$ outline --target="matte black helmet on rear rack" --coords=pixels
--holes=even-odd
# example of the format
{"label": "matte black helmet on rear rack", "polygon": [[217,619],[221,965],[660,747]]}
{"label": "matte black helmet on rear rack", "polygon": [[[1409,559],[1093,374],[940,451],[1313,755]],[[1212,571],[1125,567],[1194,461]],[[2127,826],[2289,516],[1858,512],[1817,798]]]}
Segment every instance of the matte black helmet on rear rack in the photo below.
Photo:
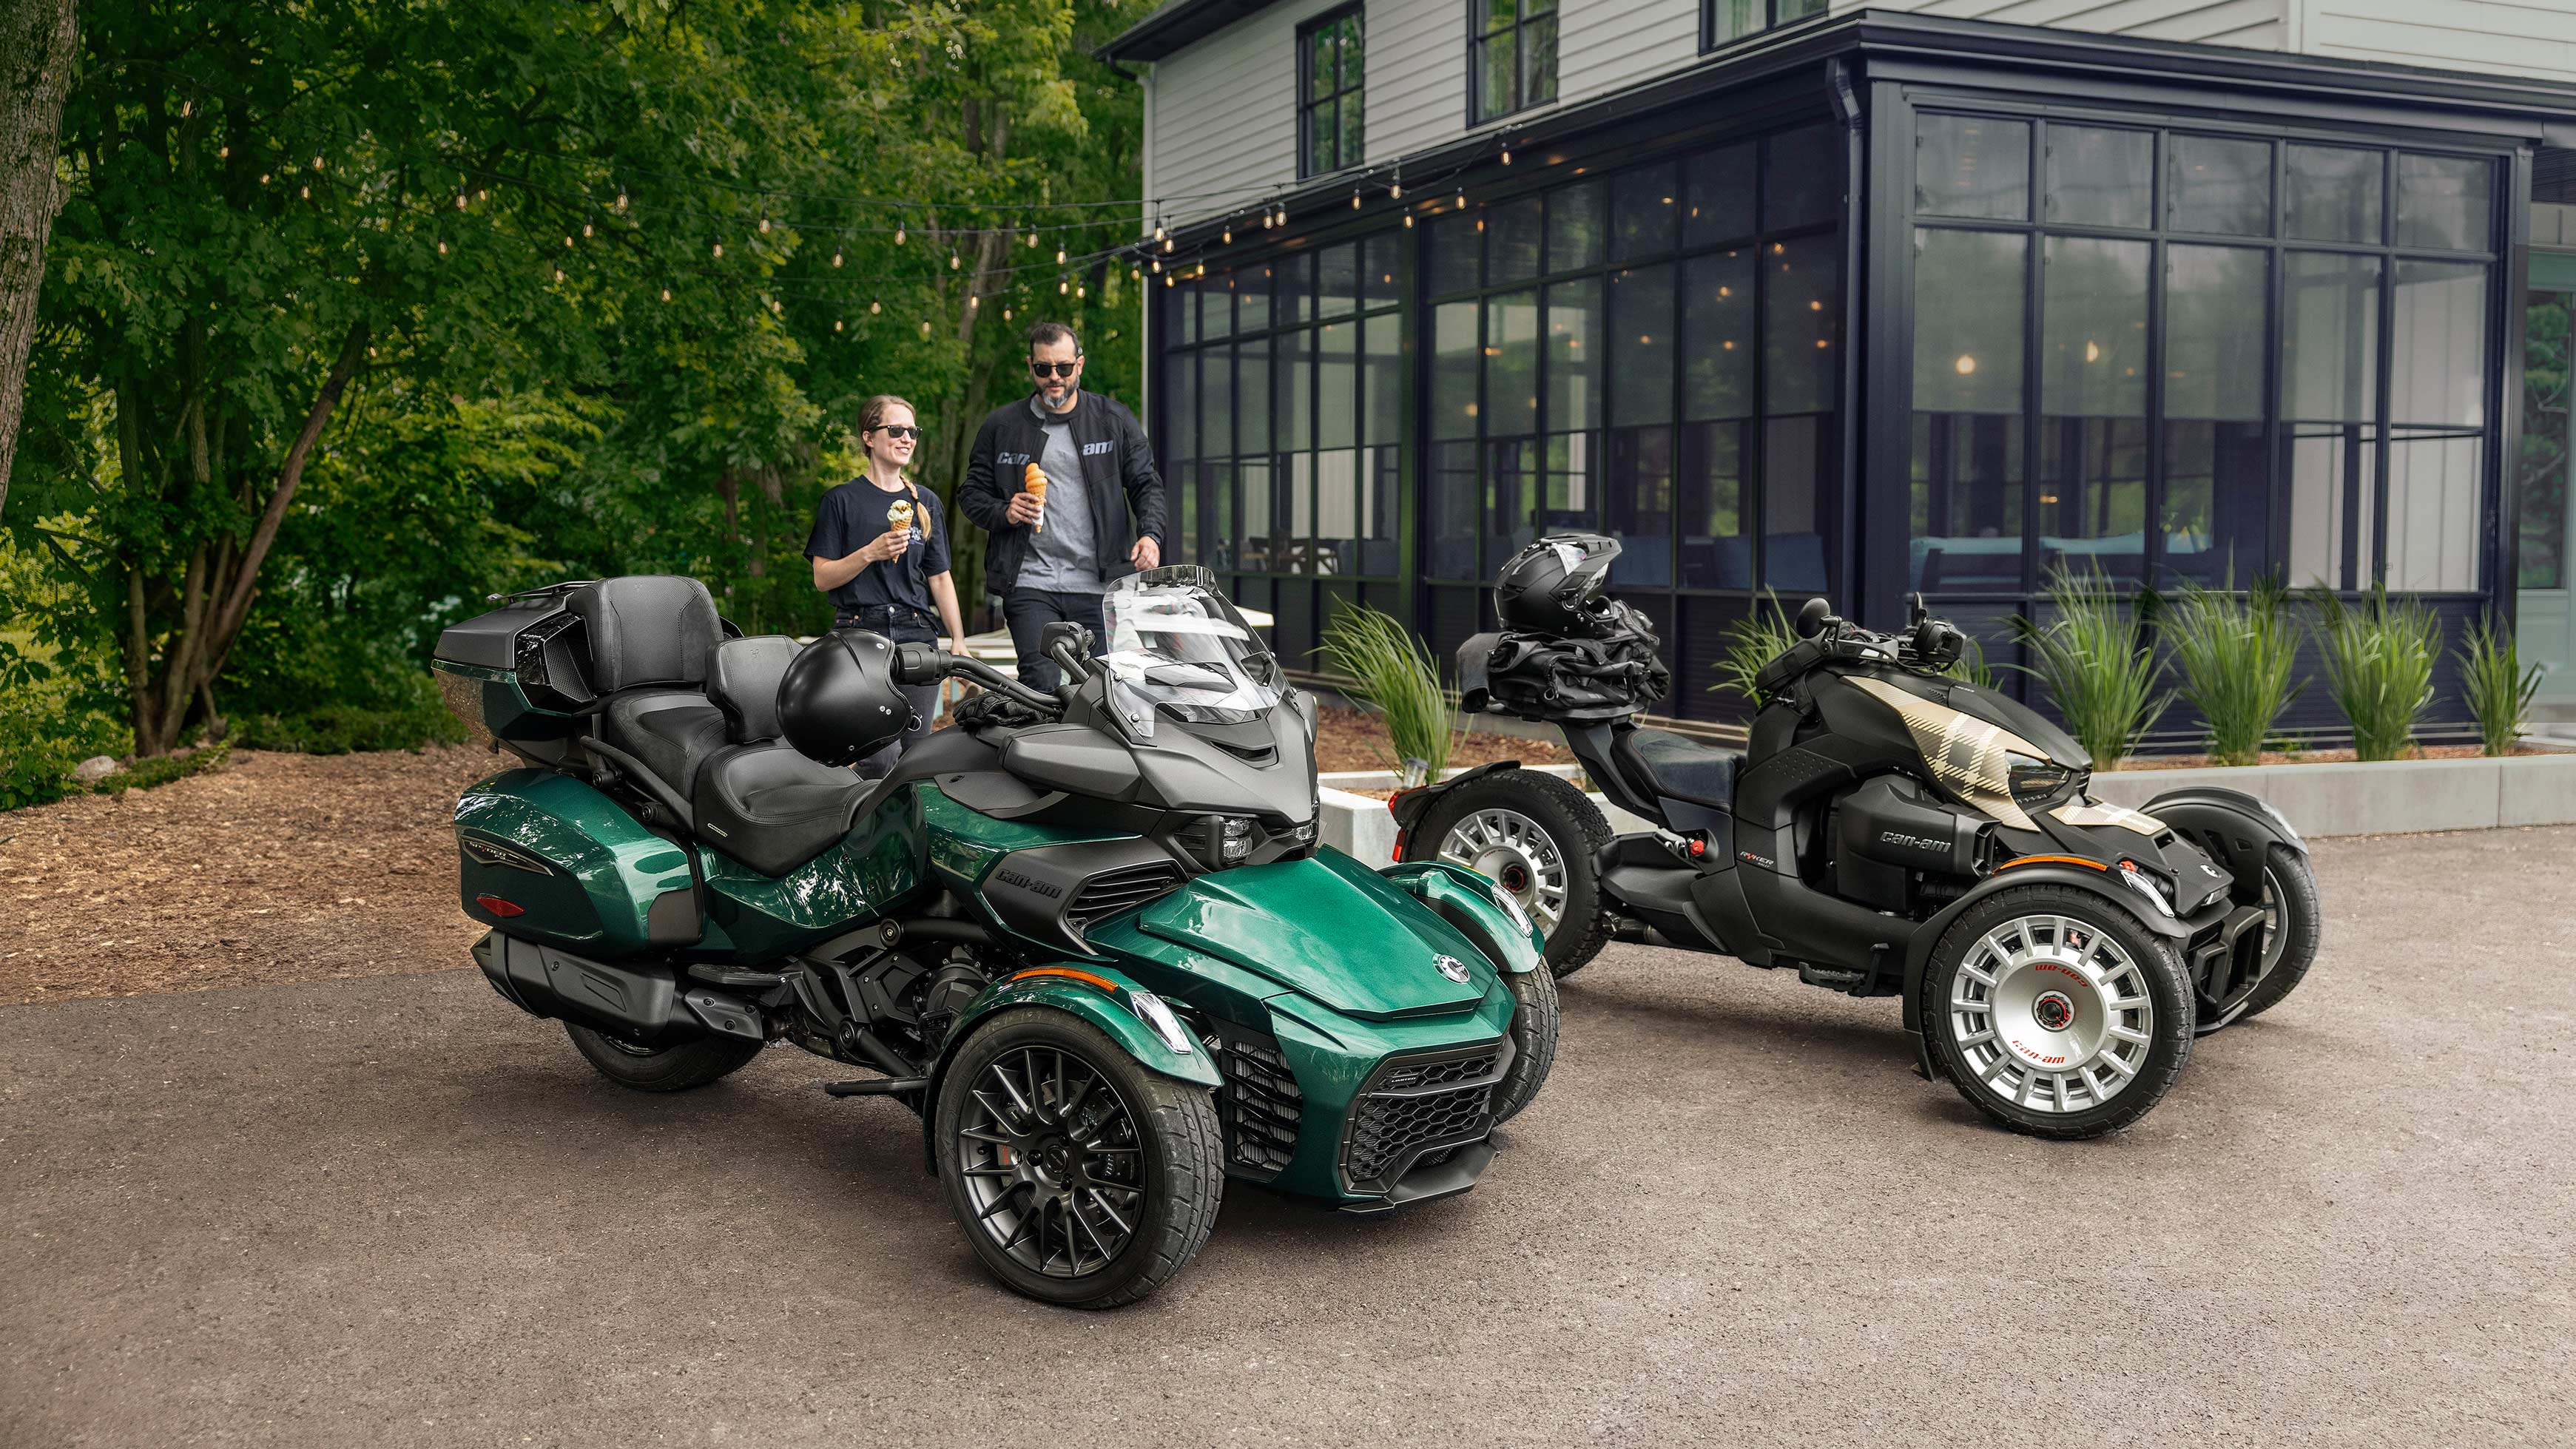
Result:
{"label": "matte black helmet on rear rack", "polygon": [[1609,618],[1609,601],[1603,590],[1608,568],[1622,548],[1615,539],[1595,534],[1559,534],[1533,541],[1506,563],[1496,578],[1494,598],[1499,618],[1505,629],[1562,635],[1585,636],[1595,633]]}

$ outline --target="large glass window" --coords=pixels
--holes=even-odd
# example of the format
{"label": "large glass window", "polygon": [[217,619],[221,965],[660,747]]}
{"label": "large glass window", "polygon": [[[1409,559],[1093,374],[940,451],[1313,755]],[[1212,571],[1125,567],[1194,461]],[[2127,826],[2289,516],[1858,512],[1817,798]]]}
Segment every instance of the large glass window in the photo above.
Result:
{"label": "large glass window", "polygon": [[2576,292],[2535,289],[2527,294],[2525,313],[2525,358],[2522,370],[2523,414],[2520,454],[2515,461],[2518,492],[2518,588],[2555,589],[2567,587],[2568,483],[2576,429],[2571,429],[2571,398],[2576,398]]}
{"label": "large glass window", "polygon": [[1474,0],[1470,54],[1471,124],[1481,124],[1522,109],[1556,100],[1558,25],[1556,0]]}
{"label": "large glass window", "polygon": [[[1435,219],[1426,229],[1425,271],[1442,291],[1429,301],[1433,437],[1480,445],[1454,462],[1461,480],[1439,496],[1444,521],[1426,560],[1433,579],[1480,582],[1530,538],[1555,529],[1603,529],[1623,541],[1615,582],[1627,588],[1828,590],[1839,523],[1840,246],[1834,226],[1841,193],[1840,147],[1831,128],[1818,125],[1643,164],[1497,205]],[[1470,541],[1459,509],[1472,494],[1481,516]]]}
{"label": "large glass window", "polygon": [[1831,0],[1702,0],[1704,49],[1723,46],[1777,26],[1826,14]]}
{"label": "large glass window", "polygon": [[1930,591],[2013,596],[2033,592],[2058,565],[2098,568],[2121,583],[2247,585],[2262,573],[2343,590],[2476,591],[2486,543],[2495,161],[2481,158],[2182,131],[1938,113],[1917,116],[1911,583]]}
{"label": "large glass window", "polygon": [[1301,72],[1299,99],[1300,177],[1320,175],[1362,163],[1365,143],[1363,114],[1364,26],[1363,7],[1356,4],[1300,28],[1298,49]]}
{"label": "large glass window", "polygon": [[[1395,521],[1400,498],[1406,374],[1397,275],[1401,251],[1393,235],[1378,235],[1227,272],[1206,274],[1164,289],[1161,434],[1167,477],[1185,482],[1179,557],[1231,572],[1392,577],[1398,570]],[[1475,360],[1471,335],[1463,370],[1471,391],[1463,403],[1448,398],[1473,436]],[[1425,520],[1436,527],[1443,517],[1435,503]],[[1432,430],[1439,435],[1437,376]]]}

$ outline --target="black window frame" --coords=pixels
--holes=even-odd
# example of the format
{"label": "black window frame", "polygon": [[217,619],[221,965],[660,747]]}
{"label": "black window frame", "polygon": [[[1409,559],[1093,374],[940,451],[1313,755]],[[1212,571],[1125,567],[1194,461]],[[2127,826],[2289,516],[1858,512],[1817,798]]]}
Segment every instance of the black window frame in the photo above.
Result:
{"label": "black window frame", "polygon": [[1830,0],[1816,4],[1806,13],[1782,18],[1783,6],[1809,0],[1760,0],[1765,11],[1762,25],[1742,35],[1719,37],[1717,19],[1719,7],[1727,0],[1699,0],[1700,20],[1700,52],[1704,54],[1751,40],[1783,26],[1824,19],[1831,14]]}
{"label": "black window frame", "polygon": [[[1504,26],[1487,29],[1482,20],[1489,0],[1466,0],[1468,86],[1467,124],[1471,130],[1541,106],[1552,105],[1559,99],[1556,69],[1561,53],[1560,16],[1564,0],[1548,0],[1548,9],[1535,15],[1529,12],[1530,0],[1519,0],[1515,19]],[[1484,90],[1485,56],[1490,45],[1507,40],[1514,50],[1515,97],[1511,105],[1488,111]],[[1551,46],[1545,96],[1531,98],[1529,33],[1543,24],[1559,42]]]}
{"label": "black window frame", "polygon": [[[1365,0],[1355,1],[1304,23],[1296,30],[1297,132],[1297,176],[1302,180],[1356,167],[1364,163],[1366,123],[1364,91],[1367,62]],[[1337,74],[1335,91],[1319,100],[1312,90],[1315,35],[1346,22],[1352,25],[1352,40],[1360,53],[1360,79],[1346,86]],[[1320,169],[1313,166],[1313,115],[1327,105],[1336,107],[1338,116],[1359,115],[1361,122],[1358,142],[1352,142],[1350,129],[1336,122],[1335,166]]]}

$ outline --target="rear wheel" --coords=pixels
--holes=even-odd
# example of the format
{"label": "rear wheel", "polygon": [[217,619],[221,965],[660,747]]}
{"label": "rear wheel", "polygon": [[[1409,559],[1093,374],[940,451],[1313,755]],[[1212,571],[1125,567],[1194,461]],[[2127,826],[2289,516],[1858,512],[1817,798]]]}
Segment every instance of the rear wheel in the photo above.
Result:
{"label": "rear wheel", "polygon": [[1601,810],[1567,781],[1541,772],[1515,769],[1484,777],[1443,794],[1406,838],[1407,861],[1440,861],[1463,866],[1491,878],[1526,910],[1545,936],[1545,960],[1559,980],[1593,959],[1607,939],[1608,926],[1600,905],[1595,856],[1612,836]]}
{"label": "rear wheel", "polygon": [[2050,1138],[2087,1138],[2123,1128],[2146,1114],[2170,1088],[2187,1059],[2193,1034],[2193,990],[2173,945],[2141,928],[2119,908],[2086,891],[2067,886],[2043,885],[1998,892],[1957,918],[1934,948],[1917,1005],[1934,1058],[1964,1097],[1986,1116],[2013,1130]]}
{"label": "rear wheel", "polygon": [[2321,938],[2321,902],[2308,857],[2278,844],[2268,847],[2258,901],[2265,911],[2265,934],[2259,980],[2243,1006],[2228,1022],[2246,1020],[2278,1004],[2298,985],[2315,961]]}
{"label": "rear wheel", "polygon": [[1223,1183],[1222,1145],[1211,1092],[1150,1073],[1097,1028],[1061,1011],[1033,1006],[1002,1012],[976,1029],[946,1069],[934,1110],[940,1170],[955,1212],[985,1268],[1017,1293],[1062,1306],[1106,1309],[1143,1299],[1181,1269],[1203,1245],[1216,1219]]}
{"label": "rear wheel", "polygon": [[1511,1069],[1494,1090],[1492,1111],[1496,1126],[1510,1119],[1533,1100],[1548,1076],[1557,1049],[1560,1023],[1559,1000],[1554,976],[1547,971],[1533,970],[1504,976],[1505,984],[1515,998],[1516,1006],[1510,1033],[1516,1052]]}
{"label": "rear wheel", "polygon": [[575,1047],[602,1075],[623,1086],[640,1091],[669,1092],[691,1089],[714,1082],[752,1061],[766,1043],[732,1036],[709,1036],[656,1047],[636,1045],[568,1021],[564,1026]]}

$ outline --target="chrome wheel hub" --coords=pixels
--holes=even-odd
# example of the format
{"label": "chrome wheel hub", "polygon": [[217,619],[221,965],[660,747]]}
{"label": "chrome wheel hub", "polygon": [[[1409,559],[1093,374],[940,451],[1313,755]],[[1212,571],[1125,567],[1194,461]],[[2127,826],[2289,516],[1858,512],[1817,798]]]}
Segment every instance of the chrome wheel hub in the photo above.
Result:
{"label": "chrome wheel hub", "polygon": [[1437,859],[1476,871],[1493,880],[1531,915],[1543,934],[1552,935],[1564,913],[1569,885],[1564,859],[1555,842],[1537,822],[1515,810],[1494,808],[1474,812],[1455,823],[1440,843]]}
{"label": "chrome wheel hub", "polygon": [[1954,980],[1948,1007],[1950,1027],[1969,1070],[1984,1090],[2029,1111],[2075,1113],[2101,1105],[2119,1094],[2141,1072],[2153,1038],[2154,1012],[2143,970],[2123,948],[2082,919],[2038,914],[2005,922],[1974,943]]}

